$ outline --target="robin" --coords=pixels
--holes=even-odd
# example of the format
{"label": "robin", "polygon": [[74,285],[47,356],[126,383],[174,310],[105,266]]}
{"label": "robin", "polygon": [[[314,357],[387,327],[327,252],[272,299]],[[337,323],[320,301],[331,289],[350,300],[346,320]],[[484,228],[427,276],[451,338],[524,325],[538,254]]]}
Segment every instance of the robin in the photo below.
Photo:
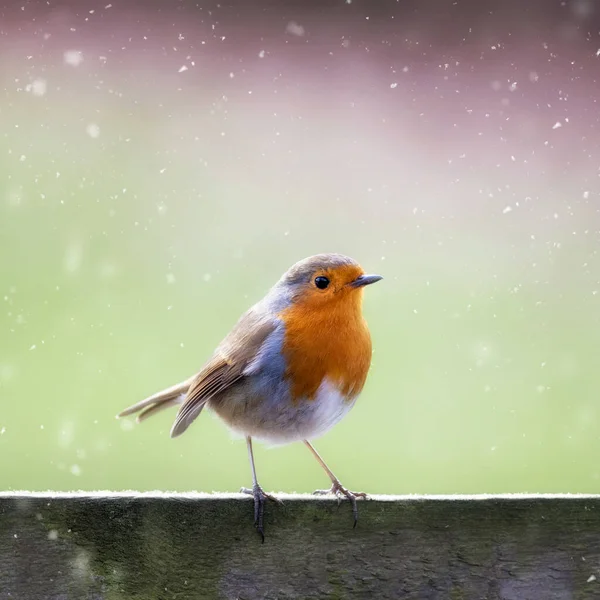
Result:
{"label": "robin", "polygon": [[332,484],[330,490],[317,490],[315,494],[332,494],[351,501],[355,526],[358,518],[357,498],[367,498],[364,492],[353,492],[345,488],[320,456],[310,441],[326,432],[349,412],[364,386],[370,365],[372,350],[370,334],[362,312],[363,288],[382,279],[380,275],[367,275],[354,259],[340,254],[319,254],[300,261],[292,266],[270,290],[264,298],[245,312],[199,373],[180,383],[155,394],[120,412],[119,417],[139,412],[138,423],[166,407],[180,405],[170,434],[173,438],[182,434],[206,407],[213,410],[231,429],[245,436],[252,475],[253,489],[242,488],[242,492],[253,495],[255,525],[264,542],[263,518],[266,499],[278,501],[274,496],[265,493],[258,482],[252,448],[252,438],[274,444],[284,444],[302,440],[328,475]]}

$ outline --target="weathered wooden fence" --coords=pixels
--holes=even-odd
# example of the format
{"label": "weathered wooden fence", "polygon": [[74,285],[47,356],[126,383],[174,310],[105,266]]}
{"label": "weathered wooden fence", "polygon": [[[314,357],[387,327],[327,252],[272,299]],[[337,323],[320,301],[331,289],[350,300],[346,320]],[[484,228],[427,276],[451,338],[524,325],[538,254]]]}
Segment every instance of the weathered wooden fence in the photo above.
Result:
{"label": "weathered wooden fence", "polygon": [[265,544],[252,527],[252,498],[239,495],[103,493],[45,494],[0,493],[0,599],[38,600],[193,599],[343,599],[347,598],[425,600],[578,600],[600,598],[600,496],[380,497],[361,503],[359,525],[353,530],[349,505],[331,499],[282,495],[284,505],[267,505]]}

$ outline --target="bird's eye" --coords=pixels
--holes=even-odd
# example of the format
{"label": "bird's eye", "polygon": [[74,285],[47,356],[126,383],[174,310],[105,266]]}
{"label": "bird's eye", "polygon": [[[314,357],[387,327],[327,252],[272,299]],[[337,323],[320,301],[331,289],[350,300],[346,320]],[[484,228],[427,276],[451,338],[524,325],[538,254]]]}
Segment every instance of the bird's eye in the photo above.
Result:
{"label": "bird's eye", "polygon": [[330,282],[330,281],[327,277],[321,276],[319,276],[314,279],[315,284],[318,289],[325,289],[329,286]]}

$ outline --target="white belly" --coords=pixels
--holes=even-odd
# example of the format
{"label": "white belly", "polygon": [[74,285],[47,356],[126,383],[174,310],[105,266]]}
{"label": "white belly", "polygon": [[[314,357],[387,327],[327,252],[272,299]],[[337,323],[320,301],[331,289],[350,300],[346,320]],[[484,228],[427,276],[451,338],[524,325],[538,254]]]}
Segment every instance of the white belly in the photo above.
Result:
{"label": "white belly", "polygon": [[299,429],[302,429],[302,439],[314,439],[324,434],[341,420],[350,411],[356,400],[356,396],[349,399],[338,391],[337,387],[325,379],[317,391],[314,400],[303,402],[306,419],[299,419]]}
{"label": "white belly", "polygon": [[277,445],[306,440],[312,440],[324,434],[342,419],[350,411],[356,400],[356,395],[350,399],[340,393],[336,386],[327,380],[323,380],[313,399],[293,402],[286,393],[277,397],[266,398],[252,406],[245,415],[238,412],[235,419],[224,419],[232,430],[239,434],[252,437],[272,445]]}

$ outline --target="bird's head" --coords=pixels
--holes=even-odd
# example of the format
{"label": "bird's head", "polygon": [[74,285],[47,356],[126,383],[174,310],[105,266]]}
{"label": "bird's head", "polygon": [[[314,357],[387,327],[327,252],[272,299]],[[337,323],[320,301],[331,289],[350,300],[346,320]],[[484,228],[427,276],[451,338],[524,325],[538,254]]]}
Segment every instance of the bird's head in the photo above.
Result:
{"label": "bird's head", "polygon": [[360,265],[353,259],[340,254],[320,254],[303,259],[292,266],[277,283],[276,287],[288,297],[292,304],[301,305],[307,308],[329,307],[347,305],[355,305],[360,307],[363,288],[382,279],[381,275],[366,274]]}

